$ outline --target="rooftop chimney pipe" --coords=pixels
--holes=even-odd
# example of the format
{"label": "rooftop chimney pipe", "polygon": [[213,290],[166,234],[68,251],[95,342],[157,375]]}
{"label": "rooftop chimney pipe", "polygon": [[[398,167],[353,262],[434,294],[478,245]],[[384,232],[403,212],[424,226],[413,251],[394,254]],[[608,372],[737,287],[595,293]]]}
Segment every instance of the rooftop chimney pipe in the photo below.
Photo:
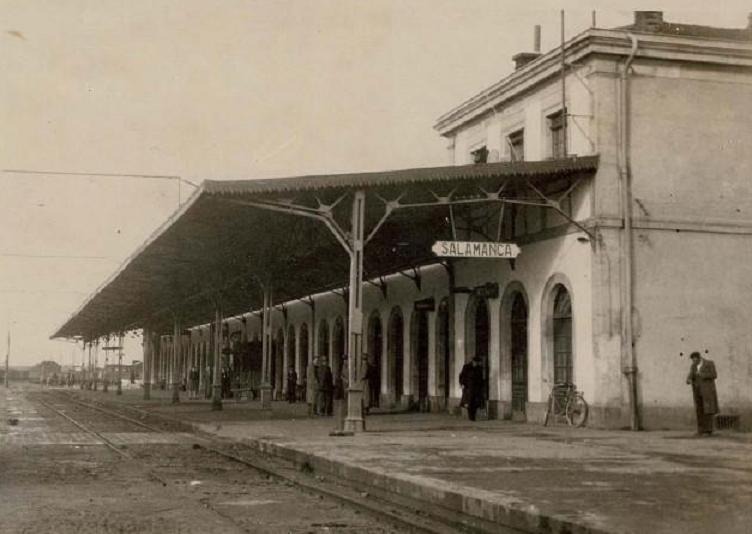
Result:
{"label": "rooftop chimney pipe", "polygon": [[651,31],[657,31],[663,23],[663,11],[634,11],[634,25],[636,30]]}
{"label": "rooftop chimney pipe", "polygon": [[[541,25],[534,25],[534,53],[541,53]],[[750,23],[752,23],[752,14],[750,14]]]}

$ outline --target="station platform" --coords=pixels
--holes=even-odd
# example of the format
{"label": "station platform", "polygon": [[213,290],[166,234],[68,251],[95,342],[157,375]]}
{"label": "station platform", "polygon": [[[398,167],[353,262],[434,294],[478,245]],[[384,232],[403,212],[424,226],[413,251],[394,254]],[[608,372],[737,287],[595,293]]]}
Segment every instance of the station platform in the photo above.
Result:
{"label": "station platform", "polygon": [[367,432],[347,437],[330,437],[335,424],[332,417],[308,417],[306,404],[273,403],[271,410],[264,410],[257,401],[225,401],[223,411],[212,412],[209,400],[181,400],[180,404],[170,404],[170,391],[154,390],[151,401],[143,401],[141,391],[129,389],[122,394],[81,391],[74,392],[102,401],[127,403],[190,424],[203,431],[251,445],[261,451],[312,467],[316,474],[337,476],[366,487],[384,488],[432,506],[479,517],[529,532],[708,533],[748,533],[752,524],[752,434],[727,431],[708,437],[697,437],[690,431],[629,432],[528,424],[494,420],[472,422],[460,417],[444,414],[379,414],[366,417]]}

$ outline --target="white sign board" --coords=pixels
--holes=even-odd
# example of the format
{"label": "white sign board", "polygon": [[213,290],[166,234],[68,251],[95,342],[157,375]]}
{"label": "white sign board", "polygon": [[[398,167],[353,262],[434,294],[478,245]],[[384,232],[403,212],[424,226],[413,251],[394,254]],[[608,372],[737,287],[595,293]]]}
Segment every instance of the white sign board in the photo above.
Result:
{"label": "white sign board", "polygon": [[447,241],[437,241],[432,247],[432,252],[438,256],[445,257],[470,258],[484,258],[503,259],[516,258],[522,250],[514,243],[483,242]]}

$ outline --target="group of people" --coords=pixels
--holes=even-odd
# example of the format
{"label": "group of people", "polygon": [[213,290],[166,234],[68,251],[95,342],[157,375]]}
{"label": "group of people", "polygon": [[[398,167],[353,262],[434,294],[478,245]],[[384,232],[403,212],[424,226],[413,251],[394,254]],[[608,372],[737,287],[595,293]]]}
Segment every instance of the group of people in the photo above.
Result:
{"label": "group of people", "polygon": [[[306,369],[306,374],[303,378],[303,384],[309,415],[314,416],[333,416],[335,401],[346,399],[349,386],[349,363],[347,355],[342,355],[338,372],[334,374],[327,358],[321,356],[313,359]],[[379,375],[375,363],[364,353],[362,367],[357,376],[362,385],[363,391],[363,410],[366,415],[370,408],[378,406],[379,402]],[[287,374],[287,402],[295,402],[296,398],[297,374],[294,367],[290,367]]]}

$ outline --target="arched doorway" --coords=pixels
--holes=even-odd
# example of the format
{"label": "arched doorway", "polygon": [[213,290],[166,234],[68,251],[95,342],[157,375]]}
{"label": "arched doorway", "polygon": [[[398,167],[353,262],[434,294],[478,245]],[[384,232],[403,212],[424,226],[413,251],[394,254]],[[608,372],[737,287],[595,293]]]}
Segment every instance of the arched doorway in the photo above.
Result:
{"label": "arched doorway", "polygon": [[512,411],[521,414],[525,413],[527,399],[528,381],[527,363],[528,353],[527,338],[528,308],[522,293],[518,291],[513,296],[510,318],[510,340],[512,395]]}
{"label": "arched doorway", "polygon": [[277,330],[276,338],[273,344],[273,353],[271,373],[272,383],[274,390],[274,398],[281,399],[284,376],[283,362],[284,342],[284,331],[282,327]]}
{"label": "arched doorway", "polygon": [[572,318],[571,299],[568,291],[563,285],[559,284],[554,289],[553,326],[554,378],[554,383],[573,383],[572,335]]}
{"label": "arched doorway", "polygon": [[436,375],[437,395],[439,399],[440,407],[442,410],[446,408],[450,392],[451,380],[450,361],[451,353],[449,320],[448,299],[444,298],[440,303],[438,309],[436,331],[437,338],[436,347]]}
{"label": "arched doorway", "polygon": [[[376,376],[373,381],[374,386],[374,390],[372,390],[370,398],[371,406],[379,406],[380,402],[381,368],[381,359],[383,348],[383,336],[381,320],[378,312],[374,312],[369,318],[368,329],[368,345],[367,352],[370,360],[373,366]],[[378,390],[375,389],[378,385]]]}
{"label": "arched doorway", "polygon": [[331,364],[329,357],[329,327],[327,321],[323,318],[319,324],[318,333],[318,339],[316,356],[321,358]]}
{"label": "arched doorway", "polygon": [[466,325],[466,346],[467,348],[466,359],[469,360],[476,357],[480,358],[483,369],[485,388],[484,395],[484,399],[488,401],[489,395],[489,357],[490,325],[488,305],[485,298],[473,296],[467,306]]}
{"label": "arched doorway", "polygon": [[404,389],[403,379],[404,367],[404,326],[402,314],[399,307],[395,307],[391,313],[388,326],[388,338],[387,336],[389,364],[388,369],[389,384],[392,389],[396,404],[401,401]]}
{"label": "arched doorway", "polygon": [[299,331],[299,354],[300,358],[299,381],[301,381],[306,375],[309,362],[309,337],[308,328],[306,323],[301,323]]}
{"label": "arched doorway", "polygon": [[[287,368],[283,370],[285,376],[284,381],[285,386],[284,390],[287,394],[287,374],[290,367],[295,368],[295,350],[296,342],[295,329],[293,325],[289,325],[287,336],[286,359]],[[296,383],[300,383],[300,375],[298,372]]]}
{"label": "arched doorway", "polygon": [[341,317],[337,317],[334,324],[332,339],[332,361],[331,365],[334,376],[337,376],[341,369],[342,357],[345,352],[345,337],[343,321]]}
{"label": "arched doorway", "polygon": [[429,407],[428,396],[428,316],[426,311],[414,311],[412,316],[411,327],[412,369],[413,376],[410,378],[417,398],[417,404],[419,411],[428,411]]}

